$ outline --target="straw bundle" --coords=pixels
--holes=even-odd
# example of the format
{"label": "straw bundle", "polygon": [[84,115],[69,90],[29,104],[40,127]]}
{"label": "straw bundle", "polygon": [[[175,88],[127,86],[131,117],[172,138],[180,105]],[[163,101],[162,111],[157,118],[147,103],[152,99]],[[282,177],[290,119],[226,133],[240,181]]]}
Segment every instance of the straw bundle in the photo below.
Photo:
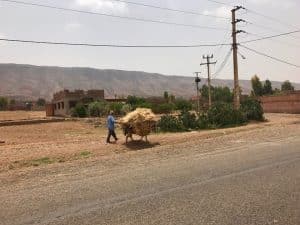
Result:
{"label": "straw bundle", "polygon": [[155,116],[152,111],[151,109],[139,108],[136,109],[136,110],[130,113],[129,113],[124,117],[119,120],[119,122],[124,130],[130,128],[133,134],[136,134],[143,137],[143,136],[147,136],[151,131],[156,122],[155,120]]}

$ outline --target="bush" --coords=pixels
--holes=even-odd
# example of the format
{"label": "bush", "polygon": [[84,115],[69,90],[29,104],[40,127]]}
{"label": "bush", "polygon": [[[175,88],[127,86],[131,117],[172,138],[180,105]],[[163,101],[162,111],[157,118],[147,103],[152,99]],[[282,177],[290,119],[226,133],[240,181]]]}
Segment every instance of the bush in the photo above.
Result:
{"label": "bush", "polygon": [[109,104],[109,109],[113,111],[115,115],[121,115],[122,113],[122,109],[124,104],[122,103],[114,102],[116,103],[113,103]]}
{"label": "bush", "polygon": [[1,97],[0,98],[0,110],[6,110],[8,105],[8,101],[7,98]]}
{"label": "bush", "polygon": [[203,113],[201,114],[200,114],[196,122],[197,127],[195,128],[200,129],[208,129],[209,127],[209,122],[207,114]]}
{"label": "bush", "polygon": [[170,113],[175,109],[175,105],[171,103],[162,103],[164,104],[159,104],[153,105],[152,109],[154,113],[157,113],[166,114]]}
{"label": "bush", "polygon": [[248,121],[247,120],[247,119],[243,112],[239,110],[234,110],[232,104],[224,103],[215,103],[208,111],[207,115],[209,124],[213,126],[214,127],[224,127],[234,125],[242,124]]}
{"label": "bush", "polygon": [[264,119],[263,113],[264,115],[263,109],[259,101],[255,99],[251,98],[249,98],[242,102],[241,107],[241,111],[244,113],[248,120],[252,120],[263,121]]}
{"label": "bush", "polygon": [[106,102],[102,101],[98,102],[93,102],[88,105],[88,112],[89,116],[93,117],[97,117],[106,115],[108,112],[108,107]]}
{"label": "bush", "polygon": [[165,132],[178,132],[183,131],[185,130],[183,125],[181,121],[177,118],[174,116],[168,115],[163,115],[158,123],[158,126],[160,130],[160,131]]}
{"label": "bush", "polygon": [[191,129],[196,129],[197,127],[197,118],[195,114],[193,113],[188,112],[190,111],[182,111],[179,117],[179,119],[183,125],[186,130]]}
{"label": "bush", "polygon": [[125,115],[130,112],[132,111],[132,106],[129,104],[124,104],[122,107],[121,112],[124,116]]}
{"label": "bush", "polygon": [[193,107],[191,102],[184,99],[177,99],[175,102],[176,110],[184,111],[188,111],[192,110]]}
{"label": "bush", "polygon": [[87,116],[88,115],[88,111],[84,105],[80,103],[78,103],[72,110],[71,115],[74,117],[78,117],[82,118]]}

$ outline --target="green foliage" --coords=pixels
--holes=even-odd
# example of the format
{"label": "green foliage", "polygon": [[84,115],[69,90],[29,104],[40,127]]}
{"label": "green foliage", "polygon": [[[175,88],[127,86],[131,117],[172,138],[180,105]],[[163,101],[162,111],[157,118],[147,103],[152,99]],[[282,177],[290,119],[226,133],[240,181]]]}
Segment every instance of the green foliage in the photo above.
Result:
{"label": "green foliage", "polygon": [[259,101],[255,99],[249,98],[242,102],[241,107],[241,111],[244,113],[248,120],[252,120],[263,121],[264,119],[263,113],[264,115],[263,109]]}
{"label": "green foliage", "polygon": [[175,106],[175,105],[171,103],[164,103],[162,104],[156,104],[152,106],[152,109],[154,113],[164,114],[168,114],[172,112],[173,110],[174,112]]}
{"label": "green foliage", "polygon": [[196,129],[197,127],[197,118],[195,114],[193,113],[188,112],[190,111],[182,111],[179,117],[179,119],[181,122],[183,126],[186,130],[192,129]]}
{"label": "green foliage", "polygon": [[[146,99],[144,98],[133,96],[129,96],[127,97],[127,101],[126,103],[131,105],[133,109],[135,109],[139,107],[143,107],[143,106],[148,103],[146,103]],[[149,104],[148,107],[145,108],[149,108]]]}
{"label": "green foliage", "polygon": [[176,117],[171,115],[163,115],[158,123],[158,126],[160,130],[160,131],[165,132],[180,132],[185,130],[183,125],[181,121]]}
{"label": "green foliage", "polygon": [[36,103],[38,106],[45,106],[46,102],[46,100],[42,98],[39,98]]}
{"label": "green foliage", "polygon": [[263,86],[258,76],[256,74],[253,78],[252,76],[251,82],[252,86],[252,95],[255,96],[262,96],[264,91],[263,88]]}
{"label": "green foliage", "polygon": [[88,112],[89,116],[93,117],[97,117],[106,115],[107,114],[109,109],[108,110],[108,106],[106,102],[105,101],[102,101],[98,102],[93,102],[88,105]]}
{"label": "green foliage", "polygon": [[208,117],[206,113],[201,113],[203,114],[200,114],[196,122],[197,126],[197,129],[205,129],[209,128],[209,122]]}
{"label": "green foliage", "polygon": [[169,95],[167,91],[165,91],[164,94],[164,98],[166,101],[167,103],[169,100]]}
{"label": "green foliage", "polygon": [[121,111],[123,115],[124,115],[132,111],[132,106],[129,104],[124,104],[122,107]]}
{"label": "green foliage", "polygon": [[263,94],[266,95],[271,95],[273,94],[273,90],[271,81],[267,79],[264,84],[263,89]]}
{"label": "green foliage", "polygon": [[184,111],[188,111],[192,110],[193,107],[191,102],[187,100],[183,99],[178,99],[176,100],[175,101],[175,106],[176,110]]}
{"label": "green foliage", "polygon": [[286,91],[294,91],[294,86],[290,83],[291,82],[287,80],[287,81],[284,82],[281,86],[281,91],[285,92]]}
{"label": "green foliage", "polygon": [[215,127],[224,127],[234,125],[238,125],[247,122],[247,119],[243,113],[239,110],[235,110],[232,105],[232,104],[223,103],[218,103],[213,104],[213,106],[207,111],[208,120],[209,124]]}
{"label": "green foliage", "polygon": [[[211,86],[211,97],[213,102],[220,102],[218,101],[225,102],[232,102],[233,100],[233,94],[231,90],[227,87],[215,87]],[[204,99],[208,100],[208,87],[207,85],[203,85],[200,91],[201,91],[201,95]]]}
{"label": "green foliage", "polygon": [[8,101],[7,98],[1,97],[0,98],[0,110],[6,110],[8,105]]}
{"label": "green foliage", "polygon": [[72,109],[71,114],[74,117],[81,117],[79,118],[87,117],[88,113],[88,111],[84,105],[80,103],[79,103]]}
{"label": "green foliage", "polygon": [[122,109],[124,104],[123,103],[113,102],[115,103],[110,103],[109,105],[109,109],[113,111],[115,115],[121,115],[122,113]]}

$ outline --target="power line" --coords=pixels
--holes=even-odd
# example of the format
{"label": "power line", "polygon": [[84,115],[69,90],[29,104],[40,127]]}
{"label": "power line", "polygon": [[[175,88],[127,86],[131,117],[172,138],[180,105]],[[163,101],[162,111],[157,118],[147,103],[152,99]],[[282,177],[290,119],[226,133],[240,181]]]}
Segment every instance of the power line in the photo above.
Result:
{"label": "power line", "polygon": [[230,58],[232,50],[232,48],[230,48],[230,49],[226,55],[223,61],[220,65],[216,71],[213,75],[213,78],[211,79],[215,79],[223,69],[224,69],[228,62]]}
{"label": "power line", "polygon": [[298,29],[300,28],[293,25],[277,19],[278,18],[276,18],[269,16],[266,15],[256,11],[248,9],[245,9],[249,12],[255,15],[257,15],[264,18],[274,22],[276,22],[280,24],[286,26],[288,26]]}
{"label": "power line", "polygon": [[296,33],[299,33],[300,31],[300,30],[296,30],[294,31],[288,32],[275,35],[267,36],[259,38],[246,41],[241,42],[239,42],[243,44],[253,42],[259,41],[263,40],[270,39],[277,37],[284,36]]}
{"label": "power line", "polygon": [[233,5],[226,3],[218,1],[212,0],[208,0],[206,1],[212,2],[218,4],[224,5],[226,6],[235,7]]}
{"label": "power line", "polygon": [[56,6],[42,4],[25,2],[24,1],[8,0],[0,0],[0,1],[24,5],[29,6],[33,6],[37,7],[46,8],[64,11],[80,13],[94,15],[109,17],[121,19],[131,20],[135,21],[144,22],[154,23],[171,25],[187,27],[202,29],[219,30],[225,30],[224,28],[208,26],[204,26],[198,25],[189,24],[177,23],[159,20],[146,19],[137,17],[122,16],[104,13],[93,12],[89,11],[78,10],[69,8],[65,8]]}
{"label": "power line", "polygon": [[232,44],[226,43],[207,44],[187,45],[127,45],[107,44],[101,44],[81,43],[61,42],[44,41],[28,40],[16,39],[0,38],[0,41],[12,42],[23,43],[39,44],[56,45],[76,46],[97,47],[104,47],[125,48],[193,48],[206,47],[210,47],[223,46],[221,45],[227,46]]}
{"label": "power line", "polygon": [[285,60],[274,57],[258,51],[250,48],[243,45],[239,45],[242,47],[257,54],[267,57],[279,62],[289,65],[299,68],[300,68],[300,66],[289,62]]}
{"label": "power line", "polygon": [[[0,41],[12,42],[23,43],[39,44],[58,45],[76,46],[97,47],[105,47],[126,48],[191,48],[208,47],[229,46],[232,44],[230,43],[210,43],[206,44],[184,45],[130,45],[108,44],[103,44],[83,43],[61,42],[48,41],[30,40],[18,39],[0,38]],[[242,44],[259,41],[277,37],[287,35],[294,33],[300,32],[300,30],[296,30],[298,31],[293,31],[276,35],[268,36],[256,39],[245,41],[240,43]]]}
{"label": "power line", "polygon": [[206,14],[193,11],[189,11],[183,10],[175,9],[164,7],[152,5],[141,3],[134,2],[130,1],[120,0],[111,0],[114,1],[121,2],[134,5],[146,7],[157,9],[169,11],[174,12],[193,15],[199,16],[203,16],[216,18],[225,19],[229,19],[231,18],[227,17],[211,15]]}
{"label": "power line", "polygon": [[[293,47],[300,47],[300,45],[294,44],[295,43],[290,43],[288,42],[275,39],[268,39],[268,40],[282,44]],[[264,36],[260,35],[247,32],[247,34],[261,38],[264,38]]]}

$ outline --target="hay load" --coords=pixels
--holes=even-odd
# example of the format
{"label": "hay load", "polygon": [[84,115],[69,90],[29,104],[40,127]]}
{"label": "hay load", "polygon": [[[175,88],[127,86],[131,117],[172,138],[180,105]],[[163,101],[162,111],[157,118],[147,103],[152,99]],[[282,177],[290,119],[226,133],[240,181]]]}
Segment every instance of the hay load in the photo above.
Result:
{"label": "hay load", "polygon": [[135,134],[141,136],[141,138],[145,137],[147,142],[147,135],[149,135],[154,128],[156,123],[155,116],[151,109],[142,108],[138,108],[134,111],[129,113],[124,117],[119,120],[119,124],[120,123],[126,137],[126,144],[129,137],[132,139],[132,134]]}

